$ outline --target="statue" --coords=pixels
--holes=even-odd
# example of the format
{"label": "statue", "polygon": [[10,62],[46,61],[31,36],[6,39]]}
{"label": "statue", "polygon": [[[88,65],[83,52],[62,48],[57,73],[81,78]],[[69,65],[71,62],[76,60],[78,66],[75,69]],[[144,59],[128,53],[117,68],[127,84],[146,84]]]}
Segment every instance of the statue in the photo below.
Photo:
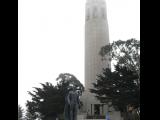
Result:
{"label": "statue", "polygon": [[75,88],[73,87],[72,87],[65,99],[65,103],[64,116],[64,120],[77,120],[77,112],[80,105],[80,102],[78,93],[77,93]]}

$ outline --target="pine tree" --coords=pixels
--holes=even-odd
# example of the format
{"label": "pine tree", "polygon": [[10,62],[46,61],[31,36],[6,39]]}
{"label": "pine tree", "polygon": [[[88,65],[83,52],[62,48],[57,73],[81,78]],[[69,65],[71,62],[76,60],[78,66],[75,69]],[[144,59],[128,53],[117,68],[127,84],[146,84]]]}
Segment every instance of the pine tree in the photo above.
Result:
{"label": "pine tree", "polygon": [[65,101],[65,97],[67,93],[69,90],[70,86],[75,86],[78,90],[83,91],[84,87],[83,86],[75,76],[71,74],[67,73],[63,73],[58,76],[57,81],[58,82],[56,86],[52,85],[51,83],[47,82],[45,84],[41,83],[42,88],[34,87],[34,91],[30,92],[28,92],[30,96],[31,94],[32,99],[31,101],[27,101],[27,104],[26,104],[29,116],[33,119],[40,118],[44,120],[47,120],[51,118],[53,119],[57,117],[62,115],[64,111]]}
{"label": "pine tree", "polygon": [[22,107],[19,105],[18,106],[18,120],[23,120],[24,111]]}

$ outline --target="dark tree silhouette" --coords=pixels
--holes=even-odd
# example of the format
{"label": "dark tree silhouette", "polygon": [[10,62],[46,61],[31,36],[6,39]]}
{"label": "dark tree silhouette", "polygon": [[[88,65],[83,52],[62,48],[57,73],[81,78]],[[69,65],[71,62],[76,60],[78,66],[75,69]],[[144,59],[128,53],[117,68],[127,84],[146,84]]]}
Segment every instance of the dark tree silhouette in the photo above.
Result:
{"label": "dark tree silhouette", "polygon": [[18,105],[18,120],[23,120],[24,112],[24,111],[20,105]]}
{"label": "dark tree silhouette", "polygon": [[[126,41],[118,40],[109,45],[102,47],[100,51],[100,55],[102,56],[102,60],[111,60],[115,62],[116,64],[114,65],[115,69],[116,70],[112,72],[109,68],[103,69],[103,74],[98,75],[97,83],[94,83],[94,89],[91,89],[91,92],[96,94],[96,96],[101,102],[106,103],[112,102],[112,105],[116,108],[117,108],[123,113],[127,113],[129,109],[127,108],[134,108],[134,110],[139,109],[140,93],[140,42],[134,39],[130,39]],[[139,119],[139,115],[136,119],[137,120]]]}
{"label": "dark tree silhouette", "polygon": [[[102,56],[102,60],[105,60],[106,56],[110,56],[112,58],[109,60],[112,60],[116,62],[115,66],[116,65],[117,65],[128,68],[130,70],[136,71],[136,72],[139,77],[139,79],[137,80],[140,80],[140,41],[134,39],[130,39],[126,41],[118,40],[119,41],[115,41],[112,43],[108,45],[102,47],[99,54]],[[139,82],[141,81],[137,81],[137,84],[139,84]]]}
{"label": "dark tree silhouette", "polygon": [[44,84],[41,83],[42,87],[43,88],[40,88],[34,87],[34,91],[28,93],[31,95],[32,99],[31,101],[27,101],[27,104],[26,104],[28,112],[30,113],[33,119],[40,118],[44,120],[53,119],[62,114],[63,114],[64,111],[65,99],[66,94],[70,87],[70,85],[73,86],[73,85],[77,87],[76,88],[80,90],[80,91],[83,90],[83,86],[79,81],[74,75],[67,73],[63,73],[65,74],[60,74],[58,78],[57,77],[57,82],[58,82],[56,86],[52,85],[52,84],[47,82]]}
{"label": "dark tree silhouette", "polygon": [[95,93],[97,98],[103,103],[107,103],[111,102],[113,106],[119,110],[123,113],[126,113],[127,111],[127,106],[135,107],[134,108],[134,109],[138,108],[140,103],[139,102],[140,97],[140,93],[138,85],[136,83],[137,78],[138,80],[138,76],[135,71],[128,70],[128,69],[124,67],[116,66],[116,68],[114,72],[107,68],[103,70],[103,74],[98,75],[97,82],[98,83],[93,83],[94,87],[94,89],[89,90],[93,93]]}
{"label": "dark tree silhouette", "polygon": [[31,113],[28,111],[27,111],[25,115],[25,120],[34,120]]}

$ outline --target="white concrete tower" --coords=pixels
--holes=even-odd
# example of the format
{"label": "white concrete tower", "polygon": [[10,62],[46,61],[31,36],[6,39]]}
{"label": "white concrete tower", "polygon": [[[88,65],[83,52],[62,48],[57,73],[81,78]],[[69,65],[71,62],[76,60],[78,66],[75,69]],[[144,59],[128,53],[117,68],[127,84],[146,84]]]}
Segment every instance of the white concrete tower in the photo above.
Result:
{"label": "white concrete tower", "polygon": [[[83,111],[90,115],[94,115],[96,114],[103,115],[107,112],[104,111],[106,110],[105,106],[100,105],[100,102],[93,96],[96,96],[92,93],[90,93],[89,89],[94,87],[93,86],[92,83],[95,83],[97,75],[101,73],[103,68],[109,67],[110,69],[110,61],[102,61],[102,59],[100,55],[99,54],[101,47],[107,44],[109,44],[109,34],[107,17],[106,10],[106,5],[105,0],[87,0],[86,4],[85,13],[86,13],[85,16],[85,91],[82,97],[83,104]],[[98,109],[98,113],[97,111]]]}
{"label": "white concrete tower", "polygon": [[107,44],[109,44],[109,34],[107,17],[106,10],[106,5],[105,0],[87,0],[86,4],[85,29],[85,86],[86,90],[90,88],[92,88],[92,83],[96,81],[96,75],[102,72],[102,68],[110,67],[110,62],[108,61],[102,61],[101,57],[99,54],[101,47]]}

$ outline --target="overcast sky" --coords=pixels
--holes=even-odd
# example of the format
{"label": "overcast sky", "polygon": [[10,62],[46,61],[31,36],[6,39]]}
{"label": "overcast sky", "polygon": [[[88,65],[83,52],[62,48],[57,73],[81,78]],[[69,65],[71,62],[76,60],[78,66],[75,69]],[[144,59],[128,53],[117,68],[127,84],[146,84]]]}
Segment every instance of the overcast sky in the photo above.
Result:
{"label": "overcast sky", "polygon": [[[55,78],[56,79],[60,73],[70,73],[74,75],[84,84],[84,39],[85,9],[85,4],[86,0],[18,0],[18,103],[24,107],[26,102],[30,97],[26,91],[31,91],[34,89],[31,87],[40,87],[39,83],[50,82],[56,84]],[[106,0],[107,9],[107,13],[109,28],[110,42],[115,41],[120,39],[125,40],[132,38],[140,39],[140,0]]]}

